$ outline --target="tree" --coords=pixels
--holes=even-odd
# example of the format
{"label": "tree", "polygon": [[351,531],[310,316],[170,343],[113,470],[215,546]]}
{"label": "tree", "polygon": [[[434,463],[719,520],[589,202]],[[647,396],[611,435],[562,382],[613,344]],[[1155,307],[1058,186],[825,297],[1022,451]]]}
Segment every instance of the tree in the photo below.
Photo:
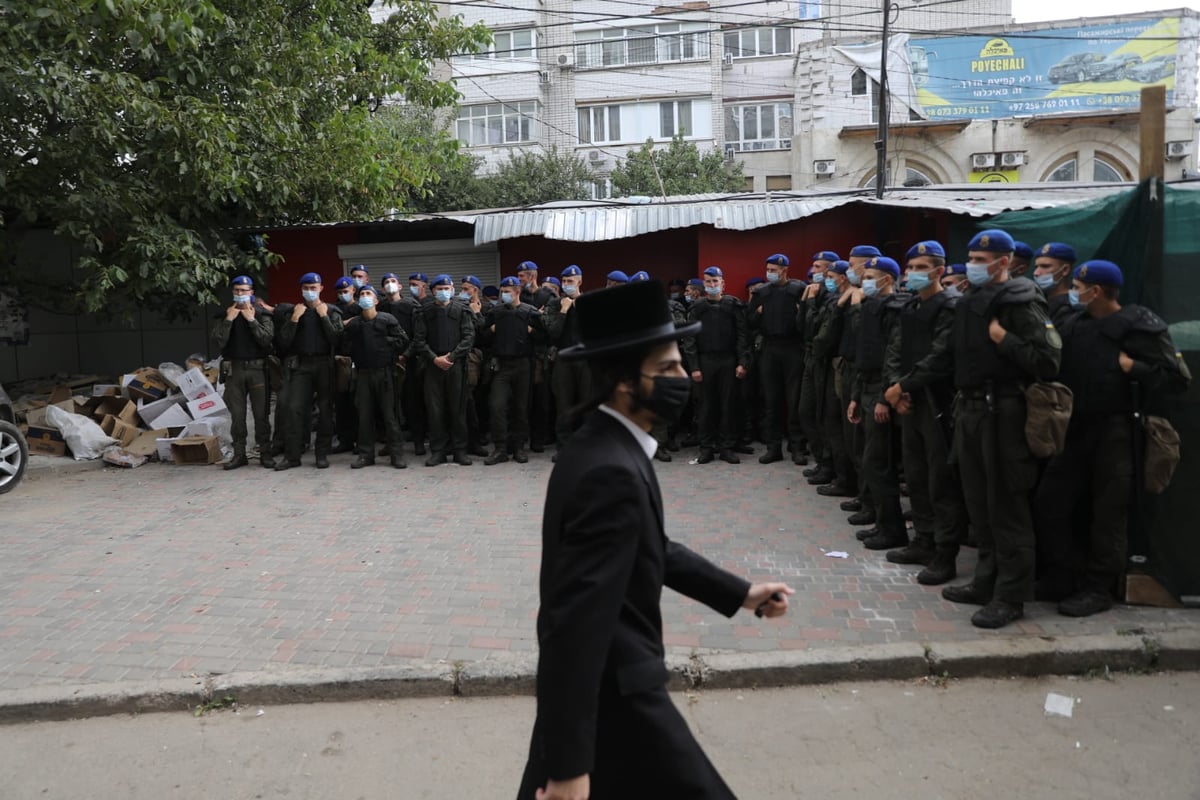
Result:
{"label": "tree", "polygon": [[640,149],[633,151],[616,166],[611,175],[614,196],[646,195],[650,196],[691,194],[740,191],[744,184],[741,163],[730,161],[714,150],[702,155],[694,143],[687,142],[678,134],[665,149],[656,148],[652,139],[648,139]]}
{"label": "tree", "polygon": [[[227,231],[272,225],[375,217],[401,205],[409,190],[430,183],[443,162],[439,151],[372,119],[384,98],[398,98],[415,107],[436,108],[454,104],[457,92],[432,73],[434,61],[477,48],[490,36],[482,26],[466,27],[456,18],[439,19],[433,1],[402,2],[386,22],[372,23],[368,3],[325,0],[6,0],[0,16],[0,270],[20,290],[32,282],[12,269],[13,244],[29,228],[51,228],[78,246],[83,285],[65,288],[84,310],[110,309],[121,299],[182,315],[222,294],[228,275],[238,271],[261,271],[270,259],[257,236],[229,237]],[[38,295],[65,296],[40,282]]]}
{"label": "tree", "polygon": [[590,168],[570,152],[560,153],[554,145],[547,150],[540,152],[526,152],[511,156],[488,181],[494,186],[493,197],[496,205],[511,206],[523,206],[555,201],[588,199],[591,195],[591,186],[594,176]]}

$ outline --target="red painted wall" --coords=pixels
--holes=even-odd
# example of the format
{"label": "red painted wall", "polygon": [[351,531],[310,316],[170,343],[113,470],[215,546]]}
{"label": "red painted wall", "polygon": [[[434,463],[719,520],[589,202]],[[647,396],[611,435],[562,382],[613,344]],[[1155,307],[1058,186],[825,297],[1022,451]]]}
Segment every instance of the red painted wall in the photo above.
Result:
{"label": "red painted wall", "polygon": [[282,255],[283,261],[271,270],[267,278],[267,296],[272,303],[295,301],[299,294],[298,280],[306,272],[318,272],[322,277],[327,290],[328,298],[332,296],[332,284],[342,273],[342,263],[337,251],[338,245],[358,243],[359,239],[358,230],[351,226],[325,227],[327,228],[277,230],[269,233],[268,246],[271,251]]}

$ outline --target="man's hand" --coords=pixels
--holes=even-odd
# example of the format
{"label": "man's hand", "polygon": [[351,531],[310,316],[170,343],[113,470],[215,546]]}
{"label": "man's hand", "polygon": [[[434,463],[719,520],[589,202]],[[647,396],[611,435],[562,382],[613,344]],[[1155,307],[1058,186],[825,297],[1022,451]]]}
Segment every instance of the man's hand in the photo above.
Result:
{"label": "man's hand", "polygon": [[306,313],[307,307],[303,304],[297,304],[294,308],[291,317],[291,322],[298,322],[301,317]]}
{"label": "man's hand", "polygon": [[255,310],[252,305],[248,305],[241,309],[241,314],[249,321],[254,321],[255,317]]}
{"label": "man's hand", "polygon": [[1005,337],[1007,332],[1005,328],[1000,324],[996,318],[993,318],[989,325],[989,335],[993,342],[998,345]]}
{"label": "man's hand", "polygon": [[227,321],[233,321],[241,312],[238,306],[234,304],[227,309],[226,318]]}
{"label": "man's hand", "polygon": [[1135,362],[1130,356],[1123,351],[1120,351],[1118,360],[1120,368],[1124,373],[1129,374],[1133,368]]}
{"label": "man's hand", "polygon": [[907,415],[911,413],[913,408],[911,395],[907,393],[904,393],[896,406],[897,413],[901,415]]}
{"label": "man's hand", "polygon": [[745,378],[748,373],[746,368],[742,365],[738,365],[735,371],[736,378],[740,380]]}
{"label": "man's hand", "polygon": [[268,304],[259,299],[256,304],[265,312],[269,314],[274,313],[275,307]]}
{"label": "man's hand", "polygon": [[785,583],[779,582],[769,582],[752,584],[742,605],[743,608],[754,611],[757,616],[772,618],[784,615],[788,607],[788,596],[794,594],[794,590]]}
{"label": "man's hand", "polygon": [[590,793],[590,777],[586,774],[575,778],[563,781],[548,780],[546,787],[542,789],[537,789],[536,800],[588,800]]}
{"label": "man's hand", "polygon": [[322,301],[318,300],[318,301],[314,307],[319,316],[323,318],[327,316],[328,306]]}
{"label": "man's hand", "polygon": [[806,287],[802,296],[802,299],[807,300],[816,296],[821,287],[820,284],[812,283]]}
{"label": "man's hand", "polygon": [[902,395],[902,391],[899,383],[895,383],[888,387],[884,394],[884,399],[894,407],[898,406]]}
{"label": "man's hand", "polygon": [[853,424],[859,424],[861,421],[861,415],[857,401],[850,401],[847,408],[847,420]]}
{"label": "man's hand", "polygon": [[469,307],[473,313],[477,314],[481,313],[481,303],[478,299],[474,299],[469,302]]}
{"label": "man's hand", "polygon": [[454,362],[450,359],[448,355],[441,355],[443,356],[438,356],[433,359],[433,363],[438,367],[444,371],[448,371],[453,366]]}
{"label": "man's hand", "polygon": [[861,288],[856,288],[850,292],[852,305],[860,305],[864,299],[865,295]]}
{"label": "man's hand", "polygon": [[890,420],[890,407],[884,403],[877,403],[874,408],[874,419],[877,424],[887,424]]}
{"label": "man's hand", "polygon": [[702,371],[698,370],[694,370],[691,374],[692,381],[696,383],[701,383],[703,379]]}
{"label": "man's hand", "polygon": [[573,299],[569,297],[561,298],[560,305],[560,312],[565,313],[570,310],[573,305]]}

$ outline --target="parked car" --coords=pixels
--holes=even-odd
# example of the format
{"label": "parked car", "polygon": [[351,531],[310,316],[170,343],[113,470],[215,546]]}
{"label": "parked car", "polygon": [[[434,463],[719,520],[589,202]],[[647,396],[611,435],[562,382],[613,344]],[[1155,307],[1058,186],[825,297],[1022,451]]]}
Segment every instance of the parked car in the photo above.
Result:
{"label": "parked car", "polygon": [[1152,83],[1175,74],[1175,55],[1161,55],[1155,56],[1129,68],[1127,77],[1141,83]]}
{"label": "parked car", "polygon": [[28,446],[24,437],[16,425],[16,418],[12,403],[4,389],[0,385],[0,495],[9,492],[21,481],[29,459]]}
{"label": "parked car", "polygon": [[1132,53],[1120,53],[1111,55],[1101,61],[1091,65],[1090,70],[1090,79],[1094,81],[1115,81],[1125,79],[1131,69],[1142,63],[1140,56]]}
{"label": "parked car", "polygon": [[1092,66],[1104,60],[1102,54],[1091,52],[1070,54],[1050,68],[1048,77],[1051,83],[1057,84],[1086,82],[1090,79]]}

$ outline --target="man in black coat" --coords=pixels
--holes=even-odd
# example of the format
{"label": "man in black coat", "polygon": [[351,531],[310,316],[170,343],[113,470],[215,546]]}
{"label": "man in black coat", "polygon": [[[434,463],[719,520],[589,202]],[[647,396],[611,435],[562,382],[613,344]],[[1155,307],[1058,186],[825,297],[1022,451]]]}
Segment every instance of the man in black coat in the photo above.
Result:
{"label": "man in black coat", "polygon": [[649,431],[658,420],[671,420],[684,408],[689,394],[688,377],[682,366],[676,337],[696,334],[699,324],[676,329],[660,282],[648,281],[583,295],[576,305],[582,343],[559,352],[560,359],[587,358],[591,362],[596,409],[564,447],[550,478],[544,514],[538,624],[539,656],[537,687],[538,712],[519,799],[570,800],[641,797],[730,798],[734,796],[701,750],[668,695],[659,601],[664,584],[731,617],[741,607],[772,617],[785,613],[792,590],[784,583],[752,584],[718,567],[665,536],[662,498],[651,461],[656,445]]}

